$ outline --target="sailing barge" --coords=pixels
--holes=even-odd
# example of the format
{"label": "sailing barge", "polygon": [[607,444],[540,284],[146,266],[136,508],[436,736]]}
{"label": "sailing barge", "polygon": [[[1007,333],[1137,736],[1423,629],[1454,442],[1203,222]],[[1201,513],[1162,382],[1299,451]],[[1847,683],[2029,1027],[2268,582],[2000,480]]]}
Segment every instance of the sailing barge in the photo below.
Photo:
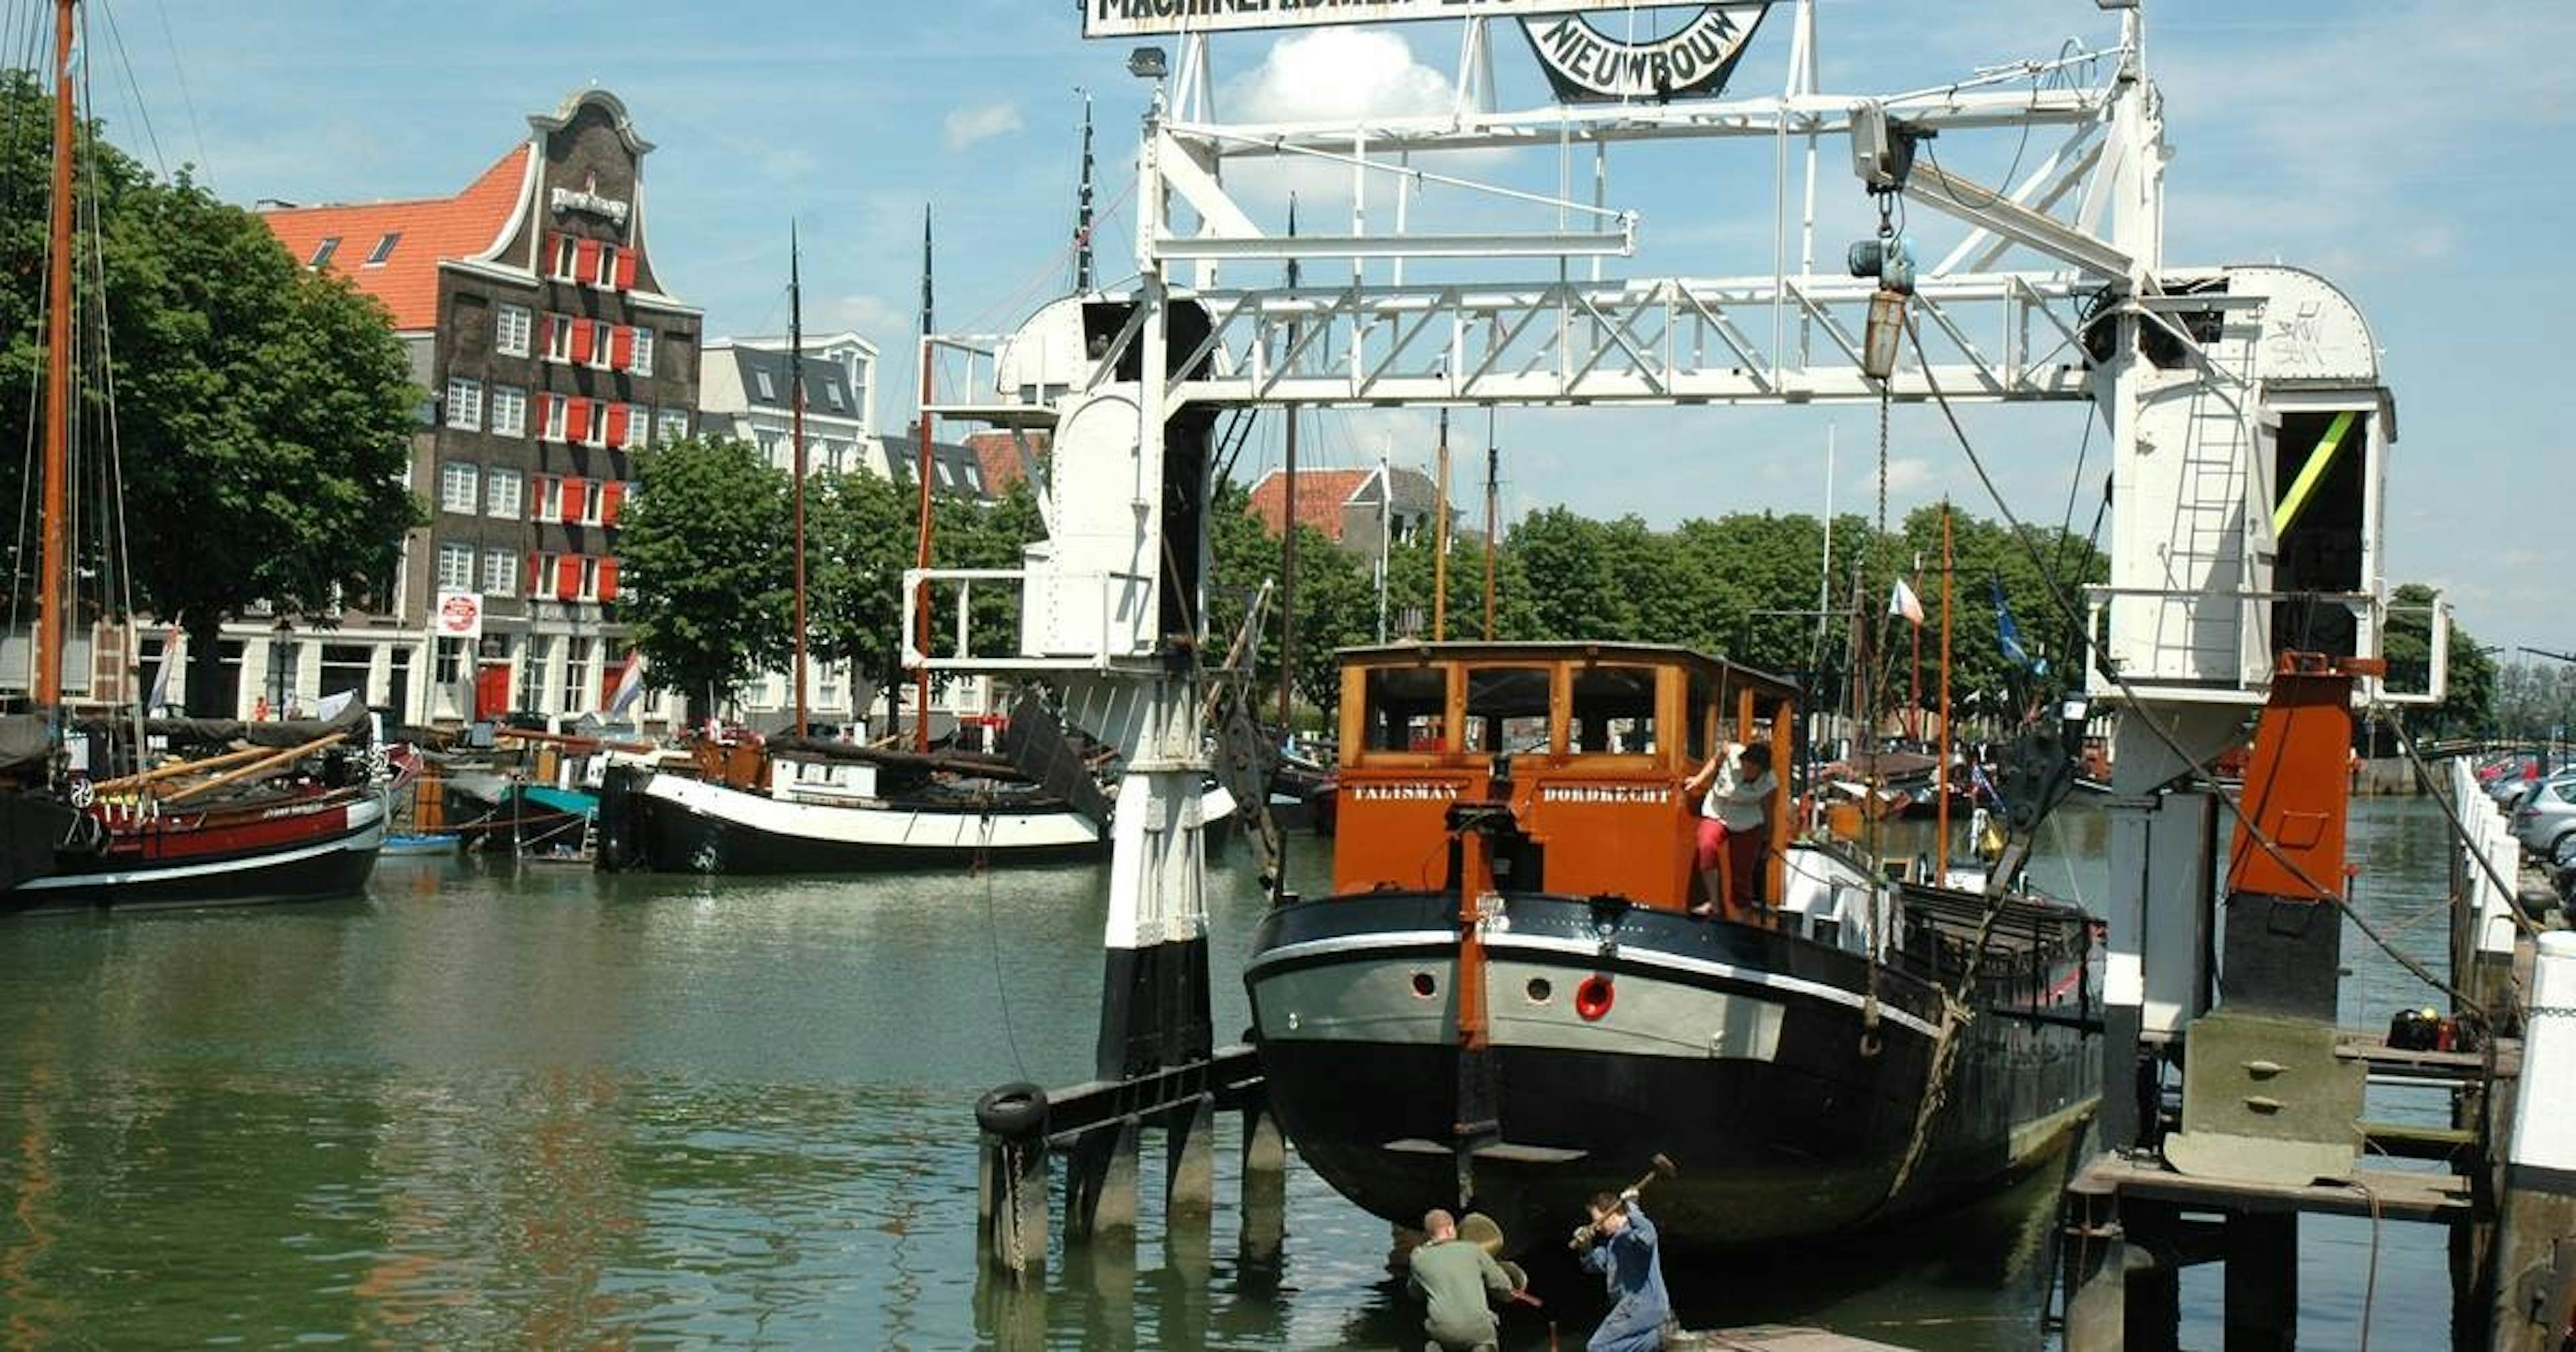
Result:
{"label": "sailing barge", "polygon": [[[2044,900],[1953,892],[1891,879],[1875,895],[1869,864],[1836,844],[1791,838],[1788,788],[1773,792],[1765,868],[1777,915],[1698,919],[1684,779],[1724,742],[1768,743],[1779,765],[1792,763],[1797,692],[1776,678],[1680,649],[1632,645],[1451,645],[1370,648],[1346,654],[1342,673],[1340,815],[1331,896],[1280,905],[1261,924],[1246,974],[1270,1097],[1303,1159],[1339,1192],[1379,1216],[1408,1222],[1430,1205],[1473,1204],[1525,1246],[1582,1214],[1586,1197],[1631,1182],[1659,1152],[1681,1165],[1655,1192],[1657,1225],[1675,1243],[1719,1248],[1835,1232],[1953,1199],[2039,1160],[2089,1116],[2099,1085],[2093,925],[2080,909]],[[1946,1102],[1925,1100],[1946,1037]]]}

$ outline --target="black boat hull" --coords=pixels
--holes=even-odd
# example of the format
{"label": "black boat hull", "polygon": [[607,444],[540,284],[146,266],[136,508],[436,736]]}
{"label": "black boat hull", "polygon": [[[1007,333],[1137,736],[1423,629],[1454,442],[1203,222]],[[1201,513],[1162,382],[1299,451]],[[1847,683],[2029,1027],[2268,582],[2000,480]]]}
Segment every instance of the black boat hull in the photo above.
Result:
{"label": "black boat hull", "polygon": [[115,858],[65,858],[56,872],[26,881],[0,895],[0,915],[23,915],[82,910],[140,910],[327,900],[363,895],[386,833],[386,806],[381,795],[361,796],[329,809],[338,818],[291,842],[268,841],[144,861]]}
{"label": "black boat hull", "polygon": [[[1680,1177],[1656,1185],[1652,1205],[1663,1233],[1687,1246],[1732,1247],[1841,1231],[1942,1203],[2028,1166],[2086,1118],[2098,1083],[2095,1042],[2071,1009],[1996,989],[1966,1033],[1951,1094],[1911,1180],[1890,1196],[1917,1117],[1939,1021],[1939,993],[1925,980],[1883,968],[1873,1001],[1865,959],[1785,934],[1573,899],[1514,896],[1487,941],[1495,1143],[1473,1157],[1473,1204],[1502,1221],[1517,1247],[1546,1241],[1581,1218],[1587,1197],[1634,1182],[1657,1152],[1680,1163]],[[1354,1203],[1396,1222],[1459,1200],[1454,1142],[1462,1056],[1453,1038],[1457,940],[1453,897],[1378,893],[1285,907],[1267,920],[1247,976],[1271,1099],[1306,1163]],[[1577,1007],[1595,977],[1607,983],[1608,1007],[1589,1017]],[[2081,1000],[2042,972],[2031,985]]]}

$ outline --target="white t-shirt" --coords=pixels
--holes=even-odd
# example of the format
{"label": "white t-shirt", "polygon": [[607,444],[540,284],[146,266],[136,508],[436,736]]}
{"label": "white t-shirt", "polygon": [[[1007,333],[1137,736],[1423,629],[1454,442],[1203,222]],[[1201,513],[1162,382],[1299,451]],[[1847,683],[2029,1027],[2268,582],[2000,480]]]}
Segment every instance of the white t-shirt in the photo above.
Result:
{"label": "white t-shirt", "polygon": [[1778,787],[1776,775],[1768,770],[1749,783],[1738,783],[1738,757],[1743,748],[1730,744],[1701,806],[1701,815],[1716,820],[1729,832],[1748,832],[1760,830],[1766,819],[1769,800]]}

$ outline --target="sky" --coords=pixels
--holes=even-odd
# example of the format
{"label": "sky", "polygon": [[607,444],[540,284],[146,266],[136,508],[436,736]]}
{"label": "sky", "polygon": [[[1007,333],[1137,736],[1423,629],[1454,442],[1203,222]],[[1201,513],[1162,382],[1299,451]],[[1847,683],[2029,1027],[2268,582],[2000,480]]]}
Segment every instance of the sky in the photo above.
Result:
{"label": "sky", "polygon": [[[649,243],[666,289],[705,308],[709,335],[784,331],[788,221],[802,230],[808,330],[859,329],[885,351],[880,424],[909,417],[924,205],[937,219],[939,327],[1001,333],[1067,287],[1081,90],[1095,101],[1104,204],[1126,199],[1146,87],[1124,70],[1129,42],[1083,42],[1075,0],[709,4],[694,1],[90,0],[98,112],[145,162],[194,171],[228,200],[361,201],[452,193],[526,133],[526,117],[593,83],[617,92],[655,148],[645,168]],[[2563,0],[2145,0],[2150,68],[2166,100],[2168,264],[2284,261],[2319,269],[2354,297],[2371,325],[2400,414],[2387,498],[2387,576],[2442,585],[2481,643],[2576,649],[2576,622],[2557,603],[2576,566],[2576,533],[2557,529],[2546,504],[2576,500],[2576,435],[2548,392],[2566,380],[2576,283],[2563,243],[2576,193],[2561,155],[2576,119],[2576,7]],[[1507,514],[1552,504],[1655,524],[1739,510],[1874,510],[1876,424],[1865,409],[1503,411],[1495,421]],[[1827,93],[1895,92],[2117,34],[2094,0],[1981,0],[1973,5],[1821,0],[1818,36]],[[1434,23],[1218,39],[1214,54],[1218,112],[1236,119],[1448,107],[1459,43],[1457,24]],[[1640,254],[1610,262],[1613,276],[1769,274],[1774,240],[1769,143],[1752,140],[1613,154],[1605,200],[1640,213]],[[1974,410],[1967,420],[2016,513],[2088,525],[2105,465],[2081,404]],[[1935,414],[1899,409],[1887,451],[1890,519],[1945,496],[1989,516],[1992,506]],[[1305,463],[1428,462],[1431,414],[1320,415]],[[1988,132],[1940,142],[1945,167],[1991,182],[2046,148]],[[1821,258],[1868,223],[1839,144],[1823,156]],[[1563,167],[1549,155],[1450,157],[1443,171],[1552,190]],[[1756,33],[1732,92],[1775,90],[1786,71],[1787,7]],[[1498,27],[1493,54],[1504,107],[1541,104],[1540,77],[1517,33]],[[1295,188],[1310,219],[1349,206],[1340,182],[1276,177],[1238,183],[1245,197],[1275,204]],[[1103,278],[1132,274],[1134,214],[1121,205],[1100,229]],[[1426,189],[1416,228],[1494,212]],[[0,35],[15,34],[40,0],[0,0]],[[1482,450],[1486,416],[1462,413],[1452,447]],[[1275,430],[1245,452],[1250,471],[1276,459]],[[1928,220],[1920,250],[1937,254],[1956,233]]]}

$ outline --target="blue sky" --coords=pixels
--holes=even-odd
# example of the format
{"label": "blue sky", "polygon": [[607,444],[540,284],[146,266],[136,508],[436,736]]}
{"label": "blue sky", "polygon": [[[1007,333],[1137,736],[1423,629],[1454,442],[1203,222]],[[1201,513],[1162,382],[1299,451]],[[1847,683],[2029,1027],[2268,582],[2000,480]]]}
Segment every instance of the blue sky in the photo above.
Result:
{"label": "blue sky", "polygon": [[[354,201],[453,192],[525,132],[525,116],[592,82],[619,92],[657,149],[648,164],[650,242],[666,285],[707,309],[710,334],[782,330],[787,219],[802,222],[809,328],[859,327],[888,353],[880,420],[906,416],[922,204],[938,210],[941,327],[1001,330],[1065,287],[1079,86],[1096,95],[1105,201],[1120,196],[1144,99],[1119,43],[1084,44],[1072,0],[711,4],[656,0],[522,4],[483,0],[92,0],[94,36],[111,16],[134,80],[99,81],[99,110],[146,160],[191,161],[230,200]],[[2149,1],[2151,67],[2168,100],[2168,262],[2286,261],[2319,268],[2355,296],[2373,326],[2401,412],[2388,515],[2390,576],[2445,585],[2482,642],[2576,647],[2576,623],[2557,606],[2576,552],[2550,508],[2576,498],[2576,434],[2556,411],[2576,290],[2563,242],[2572,203],[2564,152],[2576,113],[2576,7],[2563,0]],[[1510,508],[1555,503],[1667,525],[1687,515],[1822,506],[1826,422],[1838,423],[1837,507],[1868,509],[1875,427],[1863,412],[1504,412],[1499,423]],[[1892,92],[2115,32],[2091,0],[1988,0],[1972,5],[1825,0],[1819,24],[1827,92]],[[1768,273],[1771,254],[1768,145],[1742,143],[1613,158],[1609,201],[1642,212],[1642,256],[1613,262],[1613,275]],[[1316,112],[1442,99],[1459,44],[1453,25],[1431,23],[1280,43],[1255,36],[1217,44],[1220,110]],[[2064,512],[2082,409],[1980,410],[1971,420],[2018,512],[2054,522]],[[1892,514],[1944,495],[1989,510],[1948,435],[1919,411],[1897,417],[1891,451]],[[1428,416],[1330,418],[1313,439],[1326,463],[1428,457]],[[1861,208],[1836,144],[1820,182],[1831,222],[1819,253],[1837,250]],[[1495,64],[1506,107],[1539,103],[1537,73],[1516,34],[1498,33]],[[1785,8],[1755,40],[1736,90],[1776,88],[1788,43]],[[1944,164],[1992,180],[2019,149],[2010,135],[1942,142]],[[1103,225],[1102,272],[1132,271],[1131,211]],[[1554,183],[1548,162],[1469,166],[1513,181]],[[2103,462],[2094,445],[2075,525],[2088,524]],[[1467,414],[1453,445],[1482,446],[1481,414]]]}

